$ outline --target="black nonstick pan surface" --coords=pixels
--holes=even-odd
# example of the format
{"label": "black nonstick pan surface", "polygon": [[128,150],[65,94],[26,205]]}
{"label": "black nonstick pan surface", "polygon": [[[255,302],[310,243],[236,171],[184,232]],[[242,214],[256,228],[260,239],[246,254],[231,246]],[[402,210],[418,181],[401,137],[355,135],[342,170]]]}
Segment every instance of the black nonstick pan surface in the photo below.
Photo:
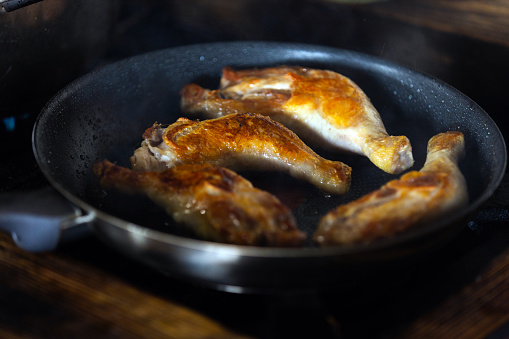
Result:
{"label": "black nonstick pan surface", "polygon": [[[218,288],[241,291],[256,290],[285,290],[333,286],[354,283],[366,277],[404,265],[414,264],[428,253],[444,245],[463,228],[481,204],[486,201],[501,181],[506,165],[506,150],[502,136],[494,122],[477,104],[455,89],[432,77],[371,56],[333,48],[309,45],[262,42],[233,42],[186,46],[148,53],[111,64],[77,80],[57,94],[43,109],[34,128],[34,152],[40,168],[58,192],[89,216],[91,230],[105,242],[132,257],[176,277]],[[129,168],[129,158],[140,143],[143,131],[155,122],[170,124],[183,115],[179,108],[179,91],[187,83],[194,82],[211,89],[218,86],[222,67],[227,65],[237,68],[266,67],[283,64],[333,70],[348,76],[364,90],[380,113],[389,135],[407,135],[412,143],[415,161],[414,169],[419,170],[424,162],[427,141],[435,134],[451,130],[463,131],[466,142],[466,156],[459,164],[468,184],[470,200],[468,208],[433,223],[375,243],[331,248],[317,248],[310,241],[304,248],[290,249],[235,246],[199,240],[182,230],[163,212],[147,200],[101,189],[91,170],[93,162],[106,159]],[[335,206],[352,200],[398,177],[381,171],[362,156],[337,153],[309,144],[321,155],[332,160],[340,160],[353,167],[351,192],[341,196],[328,195],[309,185],[279,173],[240,172],[257,186],[275,194],[292,209],[300,227],[311,236],[320,217]]]}

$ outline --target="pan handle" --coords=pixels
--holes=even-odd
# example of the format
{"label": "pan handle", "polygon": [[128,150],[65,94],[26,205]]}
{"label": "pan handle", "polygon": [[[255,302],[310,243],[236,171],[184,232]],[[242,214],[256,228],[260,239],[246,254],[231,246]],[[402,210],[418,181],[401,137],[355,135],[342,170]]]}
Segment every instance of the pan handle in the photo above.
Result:
{"label": "pan handle", "polygon": [[30,5],[39,2],[43,0],[0,0],[0,13],[3,12],[10,12]]}
{"label": "pan handle", "polygon": [[33,252],[49,251],[55,249],[61,241],[66,241],[81,237],[89,232],[88,224],[95,218],[92,214],[84,215],[80,209],[73,205],[51,187],[46,187],[34,191],[10,193],[0,195],[0,229],[10,233],[15,243],[22,249]]}

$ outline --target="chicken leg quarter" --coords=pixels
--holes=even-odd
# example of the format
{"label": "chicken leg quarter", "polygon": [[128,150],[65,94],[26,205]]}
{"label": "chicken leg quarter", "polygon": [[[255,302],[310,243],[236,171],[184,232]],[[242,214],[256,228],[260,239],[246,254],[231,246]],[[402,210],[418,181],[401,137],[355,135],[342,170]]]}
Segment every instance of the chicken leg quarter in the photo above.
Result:
{"label": "chicken leg quarter", "polygon": [[280,66],[271,68],[236,71],[228,67],[224,67],[219,89],[215,90],[205,89],[196,84],[187,84],[181,91],[181,107],[184,112],[190,114],[203,114],[209,118],[215,118],[230,114],[250,112],[266,115],[285,125],[306,141],[367,156],[376,166],[389,173],[396,174],[401,173],[413,165],[412,149],[408,138],[404,136],[389,136],[378,112],[364,92],[350,79],[340,74],[331,71],[289,66]]}
{"label": "chicken leg quarter", "polygon": [[335,245],[371,241],[375,239],[390,236],[403,231],[411,227],[422,226],[427,223],[435,221],[442,217],[459,210],[468,203],[468,195],[466,183],[457,163],[464,154],[464,135],[459,132],[445,132],[437,135],[430,139],[428,145],[426,162],[421,170],[406,173],[398,180],[390,181],[379,189],[347,204],[342,205],[331,211],[323,217],[314,236],[314,241],[320,245]]}
{"label": "chicken leg quarter", "polygon": [[243,245],[290,247],[302,246],[307,236],[297,228],[295,220],[289,209],[270,193],[256,188],[247,180],[234,172],[224,168],[211,166],[207,164],[177,166],[161,172],[136,172],[124,167],[117,166],[108,161],[95,163],[93,169],[102,186],[119,190],[126,193],[145,195],[164,209],[177,222],[204,239],[220,242]]}
{"label": "chicken leg quarter", "polygon": [[247,114],[234,114],[219,118],[200,121],[181,118],[165,129],[156,123],[143,134],[144,140],[131,158],[132,168],[137,171],[150,170],[161,170],[181,164],[194,164],[209,163],[216,166],[226,167],[232,170],[253,170],[282,171],[298,179],[307,181],[328,193],[343,194],[349,190],[351,178],[351,168],[339,161],[332,161],[322,158],[313,151],[291,131],[279,123],[263,115]]}

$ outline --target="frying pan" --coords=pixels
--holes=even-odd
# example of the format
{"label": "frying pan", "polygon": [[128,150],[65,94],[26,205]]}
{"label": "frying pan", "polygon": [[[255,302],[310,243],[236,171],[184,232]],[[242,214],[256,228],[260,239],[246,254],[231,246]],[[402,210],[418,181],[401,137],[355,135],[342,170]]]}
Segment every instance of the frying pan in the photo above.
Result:
{"label": "frying pan", "polygon": [[[19,228],[11,222],[4,228],[12,232],[19,245],[29,250],[48,250],[55,247],[61,236],[84,224],[108,244],[131,257],[175,277],[227,291],[287,290],[349,285],[381,272],[389,272],[403,266],[417,263],[419,259],[446,244],[465,227],[467,222],[495,190],[504,175],[506,164],[506,148],[501,133],[493,121],[477,104],[455,89],[432,77],[368,55],[334,48],[301,44],[262,42],[232,42],[194,45],[163,50],[137,56],[111,64],[76,80],[57,94],[42,110],[33,130],[33,150],[40,168],[54,189],[40,193],[43,198],[38,204],[53,221],[42,226],[33,218]],[[223,65],[229,65],[235,68],[268,67],[282,64],[330,69],[348,76],[363,88],[379,112],[390,135],[408,135],[413,147],[415,162],[413,169],[420,169],[425,161],[427,141],[435,134],[450,130],[463,131],[466,141],[466,157],[459,164],[468,184],[470,200],[468,207],[435,222],[390,238],[371,243],[330,248],[317,248],[310,242],[303,248],[294,249],[251,247],[216,243],[197,239],[180,228],[162,211],[144,199],[102,189],[91,171],[92,163],[105,158],[128,168],[131,154],[140,145],[142,132],[156,122],[171,123],[181,116],[179,91],[186,83],[193,82],[209,88],[217,88]],[[310,145],[324,157],[345,162],[353,168],[351,192],[341,196],[331,196],[283,174],[247,172],[242,173],[256,185],[275,194],[292,209],[300,228],[311,235],[321,215],[338,205],[352,200],[381,186],[389,180],[399,177],[382,172],[362,156],[332,152],[317,145]],[[60,211],[52,212],[58,204]]]}

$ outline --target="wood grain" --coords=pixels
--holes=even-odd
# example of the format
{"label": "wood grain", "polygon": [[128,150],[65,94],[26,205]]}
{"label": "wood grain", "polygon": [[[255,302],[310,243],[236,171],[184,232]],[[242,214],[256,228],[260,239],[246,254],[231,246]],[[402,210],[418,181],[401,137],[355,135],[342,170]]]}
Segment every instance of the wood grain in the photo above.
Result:
{"label": "wood grain", "polygon": [[509,46],[509,2],[504,0],[485,0],[481,1],[471,0],[392,0],[381,3],[360,6],[356,9],[369,13],[372,13],[382,17],[395,19],[418,26],[425,27],[444,32],[463,35],[480,40]]}
{"label": "wood grain", "polygon": [[[72,313],[71,319],[65,321],[68,326],[69,333],[59,334],[68,335],[81,328],[88,329],[83,334],[99,334],[103,337],[136,338],[243,338],[243,336],[224,327],[219,323],[189,308],[143,291],[124,282],[115,276],[97,268],[54,253],[35,254],[22,251],[15,246],[9,236],[2,233],[0,237],[0,283],[18,294],[22,303],[23,296],[30,301],[29,306],[44,310],[44,306],[36,307],[32,297],[40,304],[48,307],[47,314],[41,313],[37,317],[50,319],[61,318],[64,324],[64,314]],[[32,337],[29,333],[30,327],[17,326],[18,335]],[[36,322],[40,326],[45,326],[27,313],[24,319],[16,319],[25,323]],[[12,328],[16,327],[12,324],[8,324]],[[53,305],[59,306],[52,310]],[[50,321],[52,325],[57,325]]]}
{"label": "wood grain", "polygon": [[[315,4],[319,2],[327,5],[336,18],[337,22],[326,16],[321,18],[322,24],[342,26],[340,30],[331,30],[340,35],[345,30],[349,30],[348,14],[352,11],[357,14],[371,14],[380,18],[397,20],[405,23],[438,31],[467,36],[479,40],[509,46],[509,1],[503,0],[391,0],[369,3],[360,3],[346,2],[342,0],[310,0],[298,1],[280,0],[276,2],[253,0],[232,0],[217,2],[202,0],[183,1],[168,0],[172,5],[172,12],[175,16],[175,20],[181,21],[188,25],[196,27],[207,28],[212,32],[220,27],[244,38],[243,35],[262,37],[264,29],[262,23],[274,25],[271,21],[267,21],[266,16],[276,12],[284,10],[297,15],[296,22],[289,22],[289,26],[275,26],[271,29],[278,28],[284,30],[300,30],[311,22],[314,30],[323,33],[314,16],[324,10]],[[254,14],[262,16],[265,21],[245,20]],[[298,20],[298,16],[308,14],[307,20]]]}
{"label": "wood grain", "polygon": [[475,282],[465,287],[431,312],[422,316],[408,326],[400,333],[399,338],[454,338],[461,339],[484,338],[509,321],[509,249],[495,259],[490,266],[477,278]]}

